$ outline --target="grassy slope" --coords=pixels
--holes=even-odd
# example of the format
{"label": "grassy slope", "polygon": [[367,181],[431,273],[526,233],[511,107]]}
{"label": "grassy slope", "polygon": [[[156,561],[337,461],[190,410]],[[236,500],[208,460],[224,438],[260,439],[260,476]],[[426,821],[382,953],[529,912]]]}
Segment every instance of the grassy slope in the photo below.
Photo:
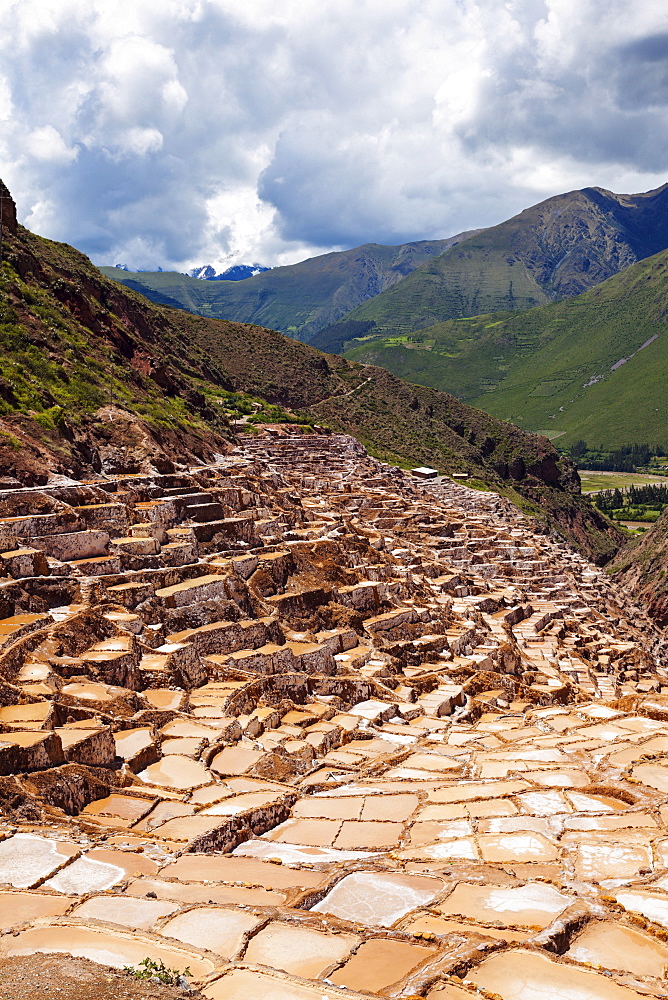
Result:
{"label": "grassy slope", "polygon": [[[411,350],[390,340],[362,342],[347,354],[351,358],[379,364],[400,375],[451,392],[492,413],[528,429],[560,436],[560,443],[568,444],[579,438],[608,447],[625,442],[668,443],[668,398],[664,390],[668,367],[668,252],[663,252],[630,267],[578,297],[519,314],[494,314],[463,321],[450,321],[419,332],[422,343]],[[613,370],[614,366],[625,357],[630,359]]]}
{"label": "grassy slope", "polygon": [[109,267],[100,268],[105,275],[145,294],[149,298],[162,304],[175,304],[206,316],[257,324],[286,333],[307,342],[317,331],[338,319],[361,302],[400,281],[421,263],[442,252],[469,234],[461,234],[444,240],[424,241],[396,246],[368,244],[345,251],[326,254],[292,265],[276,268],[242,281],[204,281],[173,272],[144,272],[136,274]]}
{"label": "grassy slope", "polygon": [[530,208],[502,224],[486,230],[416,270],[403,283],[354,309],[346,319],[374,321],[383,335],[406,334],[452,318],[477,315],[505,309],[526,309],[582,292],[638,260],[667,247],[666,222],[668,215],[668,190],[661,188],[646,195],[616,195],[593,188],[559,195]]}

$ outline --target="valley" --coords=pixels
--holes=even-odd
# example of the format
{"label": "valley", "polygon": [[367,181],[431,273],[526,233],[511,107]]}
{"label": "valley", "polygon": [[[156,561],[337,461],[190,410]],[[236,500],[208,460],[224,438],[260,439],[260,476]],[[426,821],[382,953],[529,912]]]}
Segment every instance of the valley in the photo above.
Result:
{"label": "valley", "polygon": [[357,362],[382,367],[405,380],[447,392],[504,420],[554,440],[563,451],[582,439],[603,450],[634,443],[668,447],[668,413],[662,388],[668,363],[664,330],[668,293],[666,230],[668,186],[639,195],[619,195],[593,187],[553,197],[492,228],[459,235],[448,240],[384,247],[371,244],[272,270],[238,282],[207,282],[172,273],[129,274],[107,267],[104,273],[164,305],[185,307],[195,313],[261,324]]}
{"label": "valley", "polygon": [[132,275],[113,267],[101,267],[102,273],[160,304],[189,310],[206,316],[255,324],[274,329],[308,343],[321,329],[337,321],[361,302],[389,288],[427,260],[442,253],[471,235],[467,232],[446,239],[391,246],[368,244],[348,250],[326,254],[289,266],[277,267],[241,281],[211,282],[172,272],[142,272]]}
{"label": "valley", "polygon": [[625,489],[633,485],[668,484],[668,479],[664,476],[660,475],[636,473],[610,473],[588,470],[579,470],[582,492],[586,494],[596,493],[602,490],[618,489]]}
{"label": "valley", "polygon": [[[152,302],[108,279],[71,247],[41,239],[18,225],[8,191],[1,204],[5,241],[0,283],[0,461],[0,985],[13,975],[14,1000],[31,1000],[37,968],[62,1000],[92,1000],[91,982],[130,1000],[164,1000],[169,991],[214,1000],[357,1000],[374,997],[432,1000],[531,1000],[541,995],[633,1000],[663,995],[668,961],[668,654],[665,570],[666,513],[635,542],[583,496],[575,466],[548,441],[435,388],[404,381],[382,366],[330,354],[261,326],[210,318]],[[618,276],[584,294],[597,300],[601,347],[619,310]],[[646,299],[636,268],[654,269],[652,258],[624,271],[630,311],[660,299],[653,288]],[[531,313],[504,314],[481,336],[504,337]],[[410,474],[416,464],[439,473],[429,482]],[[661,348],[659,335],[627,362]],[[542,309],[578,309],[578,297]]]}

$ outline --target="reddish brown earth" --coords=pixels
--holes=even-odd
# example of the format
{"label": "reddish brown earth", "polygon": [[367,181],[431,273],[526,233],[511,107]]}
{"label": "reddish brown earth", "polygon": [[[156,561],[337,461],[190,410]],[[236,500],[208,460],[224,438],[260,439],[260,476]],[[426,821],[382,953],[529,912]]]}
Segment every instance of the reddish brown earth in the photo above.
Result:
{"label": "reddish brown earth", "polygon": [[0,962],[0,1000],[65,1000],[175,1000],[180,997],[198,997],[197,992],[187,992],[178,987],[165,987],[138,980],[119,970],[102,967],[86,960],[57,955],[33,955],[25,957],[11,958]]}

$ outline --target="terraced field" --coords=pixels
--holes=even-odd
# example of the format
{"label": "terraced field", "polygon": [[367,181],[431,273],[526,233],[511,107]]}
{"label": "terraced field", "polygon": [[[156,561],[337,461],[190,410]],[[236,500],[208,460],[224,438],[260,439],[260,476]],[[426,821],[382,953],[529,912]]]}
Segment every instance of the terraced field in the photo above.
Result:
{"label": "terraced field", "polygon": [[4,618],[0,625],[0,977],[31,956],[48,977],[43,995],[94,1000],[86,984],[97,963],[101,994],[163,1000],[162,989],[124,989],[120,971],[149,961],[177,971],[208,1000],[351,1000],[416,996],[426,1000],[535,1000],[536,996],[623,1000],[665,996],[668,953],[668,643],[627,594],[566,546],[539,532],[507,501],[442,478],[425,485],[373,459],[346,435],[302,434],[273,425],[218,462],[163,475],[100,476],[95,481],[0,491]]}

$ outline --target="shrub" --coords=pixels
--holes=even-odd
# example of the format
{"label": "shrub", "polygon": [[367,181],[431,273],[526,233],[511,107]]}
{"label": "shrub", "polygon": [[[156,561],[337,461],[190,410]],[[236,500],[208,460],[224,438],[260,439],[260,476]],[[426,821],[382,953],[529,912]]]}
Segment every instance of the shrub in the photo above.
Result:
{"label": "shrub", "polygon": [[186,967],[181,973],[179,970],[166,967],[161,960],[155,961],[147,957],[139,963],[137,967],[128,966],[124,966],[124,970],[127,974],[143,980],[154,979],[164,985],[172,986],[178,984],[178,980],[182,977],[193,976],[190,967]]}

